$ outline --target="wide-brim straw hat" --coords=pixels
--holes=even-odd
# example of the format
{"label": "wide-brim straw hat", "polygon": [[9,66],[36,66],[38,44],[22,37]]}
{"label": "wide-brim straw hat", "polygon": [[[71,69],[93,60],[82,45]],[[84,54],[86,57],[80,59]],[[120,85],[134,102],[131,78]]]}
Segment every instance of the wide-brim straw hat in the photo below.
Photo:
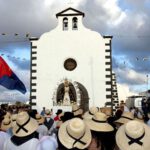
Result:
{"label": "wide-brim straw hat", "polygon": [[11,116],[10,112],[7,112],[4,116],[4,118],[9,118],[10,120]]}
{"label": "wide-brim straw hat", "polygon": [[65,122],[61,125],[59,130],[58,135],[60,141],[66,148],[71,149],[76,147],[76,148],[80,149],[84,149],[88,147],[91,142],[91,134],[90,130],[86,124],[85,125],[84,121],[79,118],[74,118]]}
{"label": "wide-brim straw hat", "polygon": [[85,120],[86,124],[88,125],[91,130],[99,132],[110,132],[114,130],[114,128],[107,122],[107,118],[106,114],[99,112],[95,113],[95,114],[92,118],[91,120]]}
{"label": "wide-brim straw hat", "polygon": [[43,124],[45,120],[45,118],[39,114],[36,114],[36,119],[39,124]]}
{"label": "wide-brim straw hat", "polygon": [[13,134],[18,137],[24,137],[29,135],[36,131],[38,128],[38,122],[36,120],[29,116],[27,112],[21,112],[17,115],[16,124],[13,128]]}
{"label": "wide-brim straw hat", "polygon": [[48,109],[45,110],[45,115],[46,117],[51,116],[51,111]]}
{"label": "wide-brim straw hat", "polygon": [[134,120],[134,116],[132,112],[123,112],[122,116],[117,120],[114,122],[117,123],[124,124],[130,122],[128,121]]}
{"label": "wide-brim straw hat", "polygon": [[1,130],[6,131],[10,128],[11,128],[11,120],[9,118],[4,118],[3,121],[2,119]]}
{"label": "wide-brim straw hat", "polygon": [[91,119],[96,112],[100,111],[99,107],[96,107],[94,106],[88,109],[90,110],[86,112],[85,113],[83,116],[84,119]]}
{"label": "wide-brim straw hat", "polygon": [[13,128],[16,124],[17,114],[12,114],[11,119],[11,125]]}
{"label": "wide-brim straw hat", "polygon": [[75,116],[82,115],[83,114],[83,110],[77,105],[76,104],[72,106],[72,111],[74,115]]}
{"label": "wide-brim straw hat", "polygon": [[150,126],[149,128],[146,124],[133,120],[135,121],[131,121],[126,124],[122,125],[119,129],[116,134],[116,140],[118,147],[122,150],[150,150]]}

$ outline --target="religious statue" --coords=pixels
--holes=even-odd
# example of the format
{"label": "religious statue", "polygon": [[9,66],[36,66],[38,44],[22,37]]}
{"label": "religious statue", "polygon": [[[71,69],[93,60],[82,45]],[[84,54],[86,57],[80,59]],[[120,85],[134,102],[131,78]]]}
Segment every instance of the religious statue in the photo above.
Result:
{"label": "religious statue", "polygon": [[65,79],[64,84],[64,92],[63,105],[65,106],[69,106],[70,105],[70,101],[69,90],[69,83],[67,79]]}

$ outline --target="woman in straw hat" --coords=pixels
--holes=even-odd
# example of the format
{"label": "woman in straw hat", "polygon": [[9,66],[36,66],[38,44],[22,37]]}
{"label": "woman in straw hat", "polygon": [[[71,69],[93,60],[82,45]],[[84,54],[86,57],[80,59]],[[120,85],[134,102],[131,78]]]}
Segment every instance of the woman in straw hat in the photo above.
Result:
{"label": "woman in straw hat", "polygon": [[11,122],[10,118],[5,118],[2,120],[1,129],[2,131],[7,132],[10,127],[11,129]]}
{"label": "woman in straw hat", "polygon": [[115,146],[115,136],[114,129],[109,123],[108,125],[107,118],[106,114],[99,112],[98,112],[94,114],[91,120],[85,120],[85,121],[91,130],[92,132],[92,142],[89,148],[89,150],[113,150]]}
{"label": "woman in straw hat", "polygon": [[130,121],[134,120],[134,116],[132,112],[123,112],[123,113],[119,119],[114,122],[116,124],[117,128],[118,128],[122,125],[129,122]]}
{"label": "woman in straw hat", "polygon": [[62,124],[59,129],[58,133],[58,137],[60,142],[59,149],[61,150],[65,150],[69,149],[74,150],[84,149],[84,150],[88,147],[91,142],[91,134],[90,130],[86,124],[79,118],[74,118],[72,119],[67,121]]}
{"label": "woman in straw hat", "polygon": [[72,105],[72,111],[74,115],[74,117],[77,117],[82,119],[83,111],[77,104],[73,104],[75,105]]}
{"label": "woman in straw hat", "polygon": [[92,119],[93,115],[97,112],[100,111],[99,107],[92,106],[94,107],[90,107],[89,110],[90,111],[85,112],[83,116],[84,119]]}
{"label": "woman in straw hat", "polygon": [[4,146],[4,150],[25,150],[27,147],[30,150],[36,150],[38,142],[37,132],[36,131],[38,127],[38,125],[37,121],[29,116],[27,112],[20,112],[17,116],[16,120],[16,124],[13,128],[13,136],[5,142]]}
{"label": "woman in straw hat", "polygon": [[121,126],[117,132],[116,136],[116,140],[118,147],[122,150],[150,150],[150,128],[145,124],[141,122],[135,120],[128,122],[128,123]]}
{"label": "woman in straw hat", "polygon": [[40,139],[44,136],[48,135],[48,129],[44,124],[45,119],[42,115],[38,114],[36,114],[36,119],[39,125],[38,129],[37,130],[38,134],[39,132],[39,139]]}

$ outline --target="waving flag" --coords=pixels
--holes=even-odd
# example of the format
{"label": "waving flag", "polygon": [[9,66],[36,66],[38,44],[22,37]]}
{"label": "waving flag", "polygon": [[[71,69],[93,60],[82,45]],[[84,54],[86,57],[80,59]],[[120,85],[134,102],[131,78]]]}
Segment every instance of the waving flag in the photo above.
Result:
{"label": "waving flag", "polygon": [[15,75],[8,65],[0,55],[0,85],[1,85],[8,89],[13,90],[17,90],[24,94],[26,93],[26,89],[24,85],[20,79]]}

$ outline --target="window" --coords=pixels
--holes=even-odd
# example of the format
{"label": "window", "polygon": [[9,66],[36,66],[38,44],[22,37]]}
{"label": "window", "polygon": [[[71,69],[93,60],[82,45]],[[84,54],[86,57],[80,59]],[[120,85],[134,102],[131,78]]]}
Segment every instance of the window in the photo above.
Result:
{"label": "window", "polygon": [[74,70],[77,66],[77,63],[74,59],[70,58],[66,60],[65,60],[64,64],[64,68],[69,71],[70,71]]}
{"label": "window", "polygon": [[77,30],[78,28],[78,20],[75,16],[72,20],[72,28],[73,30]]}
{"label": "window", "polygon": [[63,30],[68,30],[68,18],[65,17],[63,20]]}

